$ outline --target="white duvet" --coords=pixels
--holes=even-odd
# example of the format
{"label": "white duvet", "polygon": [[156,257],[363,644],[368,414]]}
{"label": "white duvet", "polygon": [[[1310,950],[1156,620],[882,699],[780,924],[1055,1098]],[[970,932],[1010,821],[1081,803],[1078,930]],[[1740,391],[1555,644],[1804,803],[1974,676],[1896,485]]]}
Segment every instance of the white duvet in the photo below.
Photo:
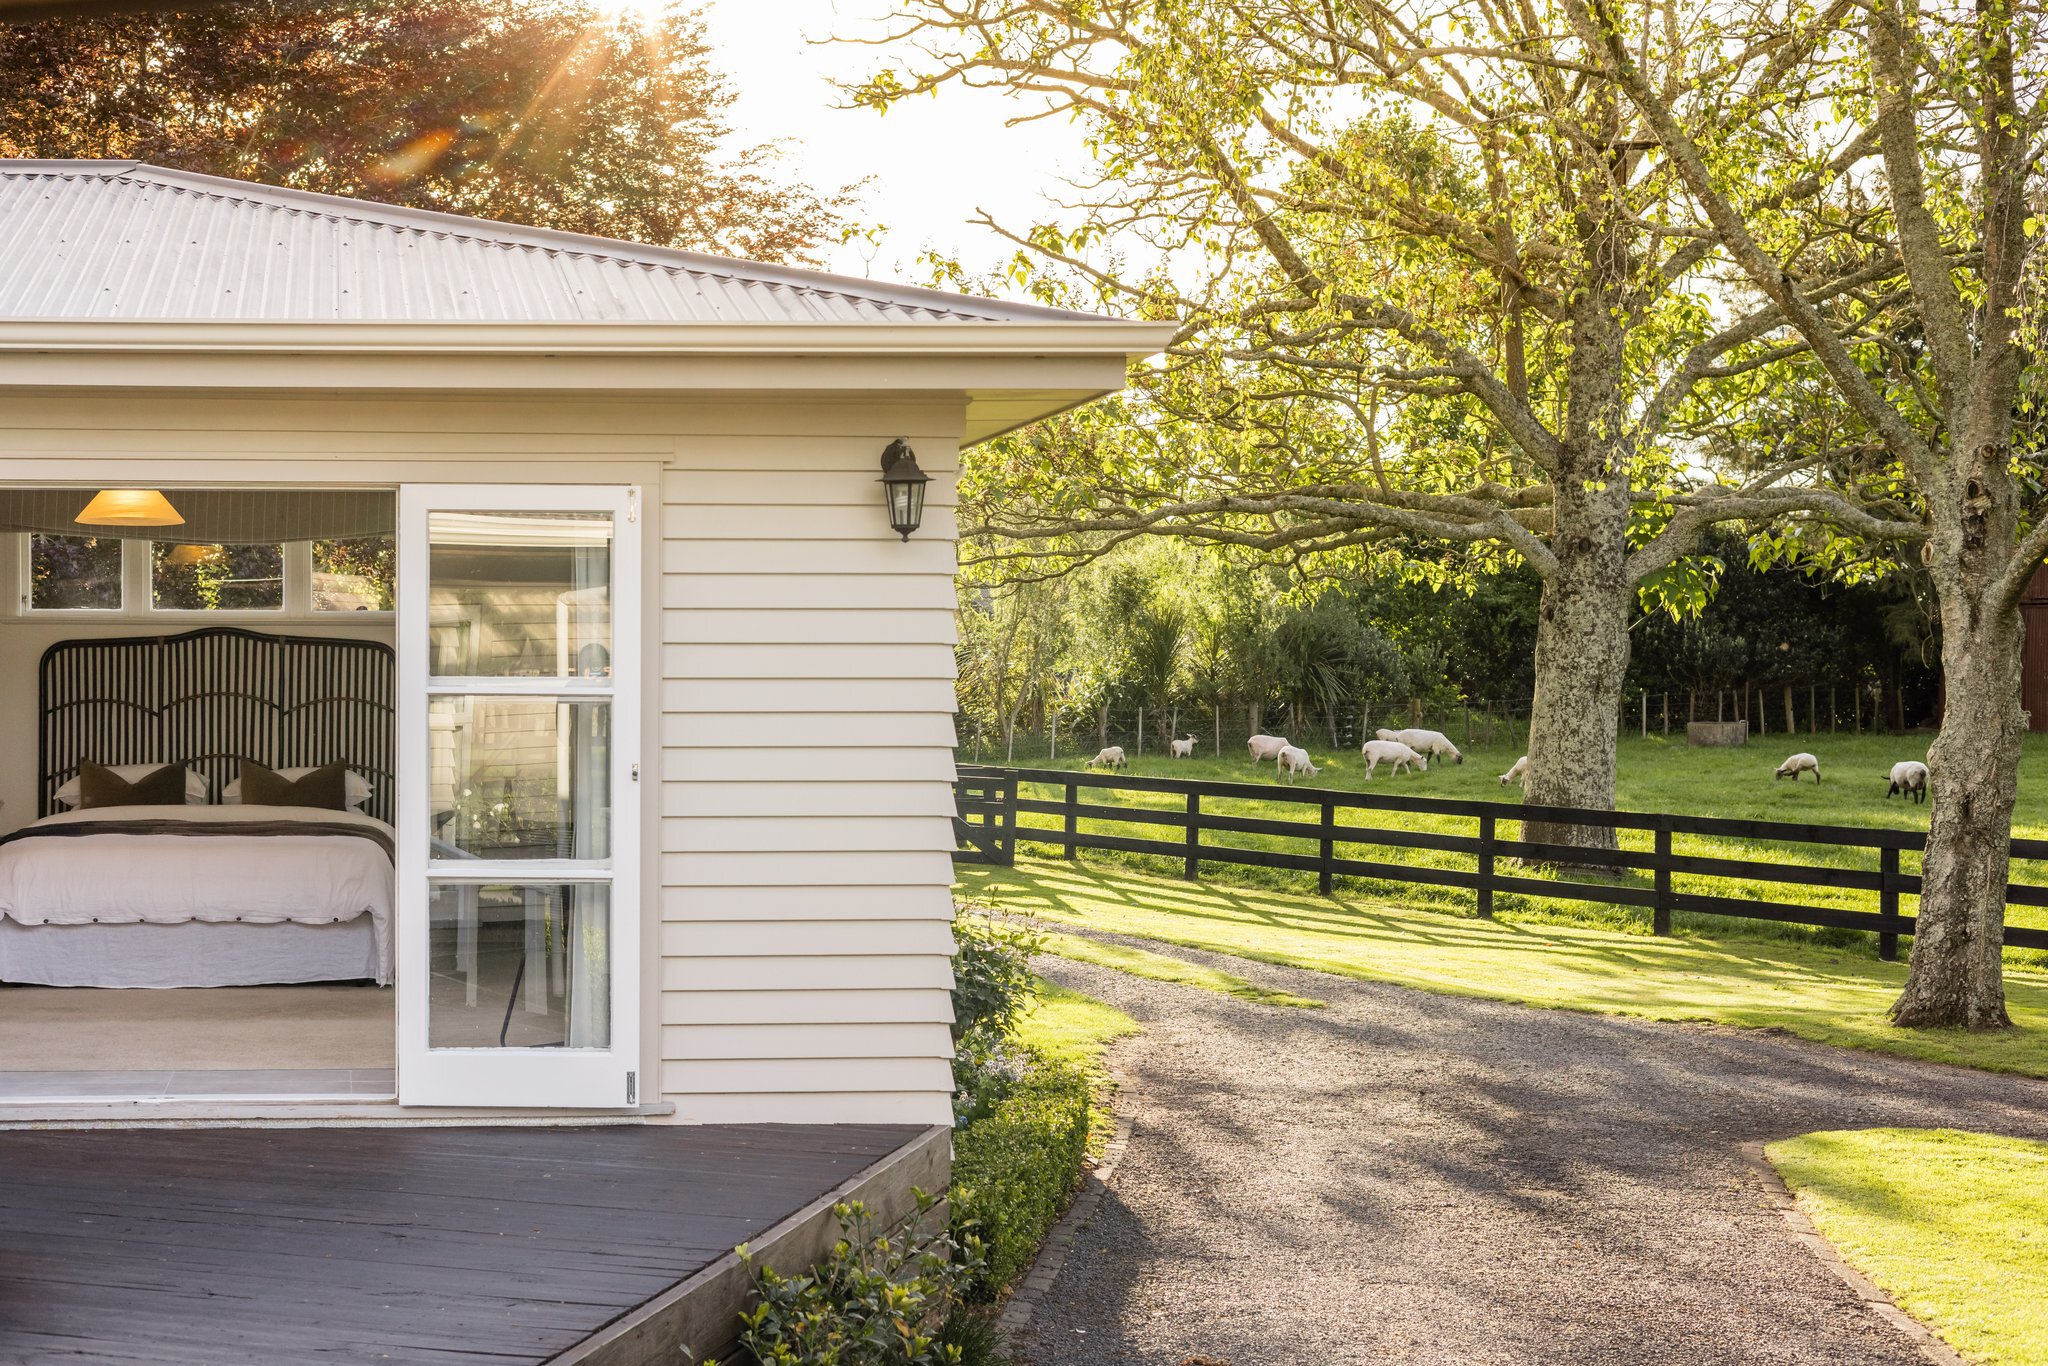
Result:
{"label": "white duvet", "polygon": [[[23,839],[0,845],[0,915],[23,925],[213,922],[331,924],[371,915],[380,961],[389,971],[394,865],[377,841],[340,835],[253,834],[248,836],[96,833],[76,836]],[[357,825],[390,833],[388,825],[360,813],[288,807],[187,805],[96,808],[56,814],[35,822],[33,828],[79,823],[130,820],[171,820],[231,824],[257,821]]]}

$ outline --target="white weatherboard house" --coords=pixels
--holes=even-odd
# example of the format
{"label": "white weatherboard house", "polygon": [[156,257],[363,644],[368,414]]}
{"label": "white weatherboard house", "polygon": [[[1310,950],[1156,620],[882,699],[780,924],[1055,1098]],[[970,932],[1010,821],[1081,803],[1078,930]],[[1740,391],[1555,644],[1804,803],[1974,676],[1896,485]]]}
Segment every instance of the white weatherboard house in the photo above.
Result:
{"label": "white weatherboard house", "polygon": [[[125,163],[0,161],[0,736],[0,1120],[147,1103],[189,1114],[633,1114],[697,1121],[948,1123],[955,473],[961,447],[1121,387],[1127,363],[1162,346],[1165,328],[332,198]],[[884,500],[884,452],[900,440],[929,479],[920,526],[902,537]]]}

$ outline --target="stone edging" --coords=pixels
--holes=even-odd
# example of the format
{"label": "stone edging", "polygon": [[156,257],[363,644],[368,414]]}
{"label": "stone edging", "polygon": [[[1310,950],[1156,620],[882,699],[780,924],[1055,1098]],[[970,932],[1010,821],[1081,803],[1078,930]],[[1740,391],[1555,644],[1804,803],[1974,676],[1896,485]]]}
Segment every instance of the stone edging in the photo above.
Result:
{"label": "stone edging", "polygon": [[1841,1257],[1831,1242],[1821,1235],[1797,1204],[1795,1196],[1765,1154],[1762,1142],[1743,1143],[1742,1153],[1765,1191],[1766,1197],[1783,1218],[1793,1238],[1805,1246],[1824,1266],[1856,1294],[1866,1309],[1904,1335],[1928,1362],[1941,1366],[1968,1366],[1968,1362],[1925,1326],[1900,1309],[1882,1289]]}
{"label": "stone edging", "polygon": [[999,1313],[996,1322],[1005,1337],[1014,1339],[1029,1332],[1033,1315],[1054,1284],[1082,1227],[1091,1219],[1104,1194],[1133,1132],[1128,1116],[1116,1115],[1114,1129],[1101,1160],[1084,1175],[1082,1187],[1066,1212],[1047,1237],[1033,1263]]}

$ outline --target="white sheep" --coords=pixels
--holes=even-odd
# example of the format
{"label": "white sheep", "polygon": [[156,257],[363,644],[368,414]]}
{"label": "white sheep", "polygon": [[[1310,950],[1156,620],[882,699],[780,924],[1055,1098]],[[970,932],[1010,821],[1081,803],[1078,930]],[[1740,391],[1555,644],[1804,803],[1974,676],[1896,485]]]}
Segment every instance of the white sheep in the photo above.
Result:
{"label": "white sheep", "polygon": [[1391,763],[1391,772],[1397,774],[1405,768],[1420,772],[1427,772],[1427,758],[1403,742],[1383,739],[1376,739],[1364,743],[1360,750],[1367,763],[1366,779],[1371,780],[1379,762]]}
{"label": "white sheep", "polygon": [[1276,760],[1277,769],[1286,774],[1290,785],[1298,773],[1313,777],[1319,772],[1318,767],[1313,764],[1307,752],[1297,747],[1289,745],[1281,750]]}
{"label": "white sheep", "polygon": [[1529,756],[1525,754],[1519,757],[1507,772],[1501,775],[1499,779],[1500,784],[1504,786],[1526,782],[1529,766]]}
{"label": "white sheep", "polygon": [[1115,769],[1127,768],[1127,761],[1124,750],[1119,746],[1109,746],[1101,750],[1086,766],[1091,768],[1100,767]]}
{"label": "white sheep", "polygon": [[1895,764],[1890,771],[1887,799],[1894,795],[1911,798],[1922,803],[1926,801],[1929,773],[1927,764],[1917,761],[1902,761]]}
{"label": "white sheep", "polygon": [[1427,757],[1447,759],[1462,765],[1463,756],[1443,732],[1419,728],[1396,730],[1382,728],[1376,731],[1377,739],[1398,742]]}
{"label": "white sheep", "polygon": [[1818,759],[1810,753],[1800,752],[1790,755],[1777,769],[1774,775],[1776,779],[1792,778],[1796,783],[1799,773],[1812,771],[1817,784],[1821,781],[1820,765]]}
{"label": "white sheep", "polygon": [[1199,737],[1191,734],[1184,739],[1170,739],[1170,757],[1177,759],[1193,757],[1195,746]]}
{"label": "white sheep", "polygon": [[1250,737],[1248,743],[1251,760],[1254,765],[1264,760],[1277,759],[1280,753],[1289,746],[1289,741],[1284,737],[1259,734]]}

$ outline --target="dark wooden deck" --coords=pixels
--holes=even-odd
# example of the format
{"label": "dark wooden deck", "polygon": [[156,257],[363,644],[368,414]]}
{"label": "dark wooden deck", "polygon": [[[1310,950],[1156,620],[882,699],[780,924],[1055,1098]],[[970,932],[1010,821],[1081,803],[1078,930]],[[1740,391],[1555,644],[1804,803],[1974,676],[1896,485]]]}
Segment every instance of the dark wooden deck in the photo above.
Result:
{"label": "dark wooden deck", "polygon": [[573,1128],[342,1128],[0,1132],[0,1363],[71,1361],[279,1366],[304,1361],[535,1363],[568,1349],[918,1137],[920,1129],[884,1126],[653,1126]]}

